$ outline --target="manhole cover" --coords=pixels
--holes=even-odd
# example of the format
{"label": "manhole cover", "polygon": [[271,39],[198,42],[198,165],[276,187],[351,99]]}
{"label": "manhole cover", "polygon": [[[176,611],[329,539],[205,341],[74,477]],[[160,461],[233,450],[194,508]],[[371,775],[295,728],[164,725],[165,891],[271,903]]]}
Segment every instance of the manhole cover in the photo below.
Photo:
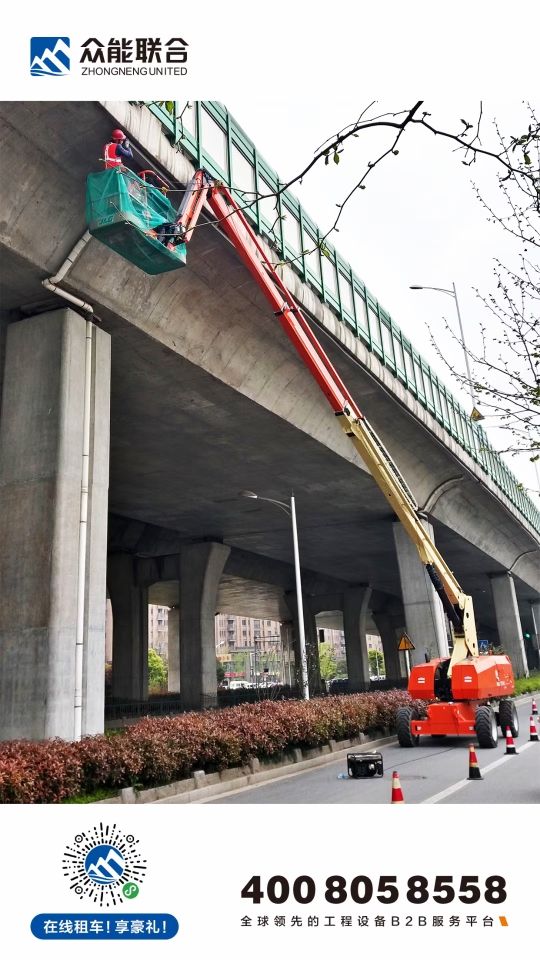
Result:
{"label": "manhole cover", "polygon": [[426,776],[419,775],[399,774],[399,775],[400,781],[403,780],[426,780],[429,778]]}

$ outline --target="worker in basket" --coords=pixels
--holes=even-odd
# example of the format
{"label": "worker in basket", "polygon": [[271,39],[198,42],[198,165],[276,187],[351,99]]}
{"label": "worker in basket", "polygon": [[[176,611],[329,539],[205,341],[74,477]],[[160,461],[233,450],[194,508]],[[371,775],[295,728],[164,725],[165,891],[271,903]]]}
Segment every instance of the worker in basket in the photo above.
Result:
{"label": "worker in basket", "polygon": [[180,225],[176,222],[165,222],[156,227],[155,231],[158,240],[166,246],[169,244],[175,246],[183,239],[184,231]]}
{"label": "worker in basket", "polygon": [[[177,220],[174,222],[165,222],[156,227],[155,231],[158,240],[166,246],[169,244],[174,246],[183,241],[186,233],[185,225],[182,225],[181,221],[185,211],[191,200],[192,195],[197,192],[200,188],[199,180],[196,174],[187,185],[184,195],[177,212]],[[205,169],[202,173],[202,181],[203,185],[209,183],[211,178]]]}
{"label": "worker in basket", "polygon": [[133,155],[129,141],[120,129],[115,129],[112,133],[110,141],[105,145],[103,149],[105,169],[118,168],[124,170],[126,169],[121,158],[132,159]]}

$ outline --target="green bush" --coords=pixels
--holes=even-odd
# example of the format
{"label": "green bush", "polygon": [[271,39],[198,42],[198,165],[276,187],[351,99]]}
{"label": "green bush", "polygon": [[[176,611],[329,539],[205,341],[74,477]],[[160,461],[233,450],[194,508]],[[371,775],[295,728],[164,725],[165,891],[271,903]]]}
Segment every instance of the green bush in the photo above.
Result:
{"label": "green bush", "polygon": [[540,691],[540,674],[535,674],[527,678],[520,678],[515,680],[515,695],[522,695],[528,693],[533,693],[536,691]]}
{"label": "green bush", "polygon": [[[188,776],[195,769],[222,769],[243,763],[255,756],[268,757],[296,747],[316,747],[331,739],[340,740],[378,729],[393,727],[398,707],[411,703],[410,695],[401,689],[371,693],[313,699],[309,701],[288,700],[259,702],[225,709],[165,718],[147,718],[128,728],[122,736],[94,736],[75,743],[57,740],[34,743],[15,741],[0,743],[0,803],[59,803],[81,795],[133,785],[149,786],[166,783]],[[421,710],[426,705],[419,701]]]}
{"label": "green bush", "polygon": [[167,683],[168,673],[167,667],[163,660],[151,647],[148,651],[148,683],[149,687],[162,689],[166,687]]}

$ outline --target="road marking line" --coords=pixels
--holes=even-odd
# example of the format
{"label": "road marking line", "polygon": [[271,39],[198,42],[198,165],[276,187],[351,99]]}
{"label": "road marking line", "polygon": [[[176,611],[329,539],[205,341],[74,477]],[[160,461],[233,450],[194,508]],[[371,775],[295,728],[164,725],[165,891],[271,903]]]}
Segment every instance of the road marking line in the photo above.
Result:
{"label": "road marking line", "polygon": [[[444,790],[421,802],[423,804],[433,804],[437,803],[468,785],[471,781],[466,779],[457,782]],[[504,755],[495,761],[481,769],[481,775],[486,774],[503,764],[513,757],[520,754],[533,745],[533,741],[529,741],[517,749],[517,754]]]}

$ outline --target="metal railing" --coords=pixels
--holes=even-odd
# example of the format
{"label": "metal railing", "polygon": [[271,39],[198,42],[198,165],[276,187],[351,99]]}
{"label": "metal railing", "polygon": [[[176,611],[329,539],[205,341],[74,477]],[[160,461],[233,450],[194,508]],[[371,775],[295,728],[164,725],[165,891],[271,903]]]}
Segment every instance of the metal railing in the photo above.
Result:
{"label": "metal railing", "polygon": [[332,244],[325,240],[326,256],[317,245],[323,236],[317,225],[290,191],[285,191],[276,199],[255,199],[259,195],[280,189],[284,184],[222,103],[215,101],[174,101],[172,116],[162,104],[150,103],[146,105],[161,121],[170,140],[198,166],[203,166],[230,187],[240,205],[253,204],[244,211],[254,228],[270,242],[283,260],[292,261],[291,266],[340,319],[393,374],[450,435],[477,463],[536,531],[540,534],[540,512],[509,468],[490,443],[483,428],[472,420],[360,278]]}
{"label": "metal railing", "polygon": [[[108,701],[105,705],[105,721],[131,720],[146,717],[161,717],[179,715],[185,712],[193,712],[184,707],[181,697],[177,694],[152,696],[145,700],[125,701]],[[267,700],[275,701],[293,699],[300,699],[300,692],[297,687],[283,686],[276,687],[261,687],[257,689],[217,690],[217,694],[203,698],[204,704],[201,710],[220,709],[245,704],[251,704]],[[396,680],[373,680],[357,685],[356,693],[366,693],[380,690],[403,689],[407,687],[407,678]],[[348,683],[345,679],[336,690],[328,692],[324,690],[319,696],[349,694]]]}

